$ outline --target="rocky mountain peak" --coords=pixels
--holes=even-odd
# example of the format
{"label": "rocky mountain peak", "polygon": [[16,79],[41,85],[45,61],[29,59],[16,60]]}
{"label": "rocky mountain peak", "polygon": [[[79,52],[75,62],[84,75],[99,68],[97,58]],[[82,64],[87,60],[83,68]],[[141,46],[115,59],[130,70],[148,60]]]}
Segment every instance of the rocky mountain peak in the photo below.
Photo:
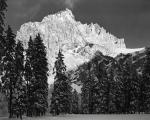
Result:
{"label": "rocky mountain peak", "polygon": [[52,20],[53,19],[58,18],[56,19],[64,21],[67,20],[74,21],[74,17],[75,18],[71,10],[67,9],[63,11],[61,11],[53,15],[49,15],[43,18],[42,22],[47,22]]}
{"label": "rocky mountain peak", "polygon": [[121,53],[128,53],[136,51],[139,51],[139,49],[133,49],[131,50],[127,49],[123,39],[119,39],[113,35],[109,33],[102,27],[101,27],[97,24],[95,24],[91,23],[90,25],[84,24],[78,21],[76,21],[74,16],[71,10],[67,9],[66,9],[55,14],[46,16],[41,22],[30,22],[26,23],[21,26],[20,30],[18,30],[16,39],[22,41],[26,49],[28,46],[29,37],[31,36],[33,38],[39,33],[43,39],[45,45],[47,49],[47,56],[49,64],[50,74],[54,65],[55,58],[57,54],[59,49],[61,48],[65,57],[65,62],[67,66],[67,69],[72,69],[85,62],[90,60],[96,51],[100,51],[105,55],[109,56],[114,57]]}

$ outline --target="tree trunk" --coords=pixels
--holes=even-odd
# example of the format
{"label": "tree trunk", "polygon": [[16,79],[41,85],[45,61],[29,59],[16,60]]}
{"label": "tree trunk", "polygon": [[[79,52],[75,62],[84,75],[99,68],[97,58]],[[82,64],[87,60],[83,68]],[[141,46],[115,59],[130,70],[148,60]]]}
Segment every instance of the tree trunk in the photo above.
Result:
{"label": "tree trunk", "polygon": [[12,118],[12,81],[10,79],[9,90],[10,90],[10,94],[9,97],[10,95],[9,100],[9,118]]}
{"label": "tree trunk", "polygon": [[22,114],[21,107],[19,107],[20,117],[21,120],[22,120]]}
{"label": "tree trunk", "polygon": [[28,113],[26,113],[28,117],[29,117],[31,113],[29,113],[29,83],[27,79],[27,111],[26,112]]}
{"label": "tree trunk", "polygon": [[90,68],[91,70],[91,66],[90,62],[88,67],[89,71],[89,79],[90,83],[89,88],[89,114],[92,114],[93,112],[93,91],[92,88],[93,90],[92,85],[93,84],[91,78],[91,73]]}

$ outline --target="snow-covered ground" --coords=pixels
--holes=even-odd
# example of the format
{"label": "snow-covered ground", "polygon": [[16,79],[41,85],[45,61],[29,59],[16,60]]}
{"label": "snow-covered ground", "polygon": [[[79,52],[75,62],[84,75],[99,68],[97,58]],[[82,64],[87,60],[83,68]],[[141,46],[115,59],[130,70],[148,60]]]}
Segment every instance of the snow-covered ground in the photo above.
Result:
{"label": "snow-covered ground", "polygon": [[[56,117],[50,116],[43,117],[37,118],[39,117],[33,118],[25,118],[22,120],[150,120],[150,115],[140,114],[142,115],[64,115]],[[1,119],[4,120],[9,120],[7,119]],[[13,119],[11,120],[15,120],[17,119]]]}

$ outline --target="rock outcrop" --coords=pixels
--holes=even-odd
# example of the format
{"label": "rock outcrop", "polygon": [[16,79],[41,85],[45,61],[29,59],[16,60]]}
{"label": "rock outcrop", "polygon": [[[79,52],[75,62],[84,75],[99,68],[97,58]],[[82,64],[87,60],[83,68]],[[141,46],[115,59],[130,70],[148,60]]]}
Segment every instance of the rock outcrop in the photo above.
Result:
{"label": "rock outcrop", "polygon": [[66,9],[65,11],[62,11],[53,15],[49,15],[45,17],[44,18],[41,22],[31,22],[23,24],[20,29],[17,33],[17,35],[16,39],[22,41],[26,49],[28,46],[29,37],[31,36],[34,38],[39,32],[43,40],[45,45],[47,49],[47,56],[49,64],[50,74],[54,65],[55,58],[58,52],[58,49],[62,49],[63,53],[65,57],[65,64],[67,65],[67,69],[72,69],[82,64],[87,61],[89,61],[96,51],[100,51],[105,55],[109,56],[114,57],[121,53],[128,53],[138,51],[144,49],[127,49],[123,39],[119,39],[106,31],[103,27],[101,27],[97,24],[93,24],[93,23],[89,25],[76,21],[74,16],[70,10]]}

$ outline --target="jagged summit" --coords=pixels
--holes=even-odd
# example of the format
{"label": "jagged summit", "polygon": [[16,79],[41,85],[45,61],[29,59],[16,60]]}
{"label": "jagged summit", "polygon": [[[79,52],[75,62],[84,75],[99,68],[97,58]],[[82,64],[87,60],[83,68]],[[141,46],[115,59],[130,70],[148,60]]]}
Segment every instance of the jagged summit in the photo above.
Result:
{"label": "jagged summit", "polygon": [[65,21],[66,19],[71,20],[73,21],[75,18],[71,10],[67,9],[63,11],[61,11],[53,15],[49,15],[43,18],[42,22],[46,22],[52,20],[50,19],[55,19],[55,17],[58,17],[60,20]]}
{"label": "jagged summit", "polygon": [[95,24],[91,23],[90,25],[84,24],[78,21],[76,21],[74,16],[71,10],[67,9],[66,10],[59,12],[55,14],[46,16],[41,22],[29,22],[22,25],[20,29],[17,33],[17,35],[16,39],[19,40],[23,41],[24,46],[27,48],[27,44],[31,35],[34,38],[39,32],[43,39],[47,49],[49,64],[50,72],[54,64],[55,58],[57,54],[59,48],[61,48],[62,49],[65,56],[65,62],[67,66],[67,69],[71,69],[85,62],[90,60],[96,51],[100,51],[105,55],[109,56],[114,57],[121,53],[128,53],[138,51],[142,49],[127,49],[123,39],[119,39],[113,35],[107,32],[106,31],[103,27],[101,27],[97,24]]}

